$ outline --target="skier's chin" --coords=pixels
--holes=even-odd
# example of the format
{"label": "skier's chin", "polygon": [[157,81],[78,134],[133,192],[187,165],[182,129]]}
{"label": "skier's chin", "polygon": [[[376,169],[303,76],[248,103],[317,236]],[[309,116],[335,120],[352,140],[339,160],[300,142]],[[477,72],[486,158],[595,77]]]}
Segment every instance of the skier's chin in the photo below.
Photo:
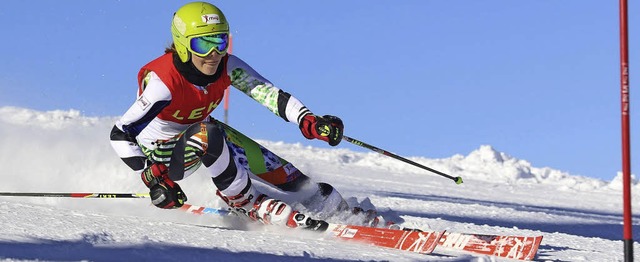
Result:
{"label": "skier's chin", "polygon": [[201,72],[207,75],[213,75],[216,73],[218,66],[219,62],[215,62],[211,63],[203,63]]}

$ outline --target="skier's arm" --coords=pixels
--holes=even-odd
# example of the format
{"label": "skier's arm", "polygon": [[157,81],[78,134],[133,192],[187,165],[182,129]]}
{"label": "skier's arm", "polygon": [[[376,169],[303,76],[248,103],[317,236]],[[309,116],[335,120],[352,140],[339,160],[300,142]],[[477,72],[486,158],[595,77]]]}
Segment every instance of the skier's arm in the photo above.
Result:
{"label": "skier's arm", "polygon": [[344,126],[340,118],[328,115],[321,117],[314,114],[296,98],[274,86],[273,84],[259,74],[243,61],[233,55],[229,55],[227,69],[231,79],[232,85],[268,108],[274,113],[287,121],[297,123],[303,135],[308,139],[319,139],[327,142],[333,146],[338,145],[342,139]]}
{"label": "skier's arm", "polygon": [[138,97],[135,102],[115,124],[111,132],[110,141],[113,148],[121,159],[131,168],[135,171],[141,171],[145,167],[147,158],[143,153],[136,140],[136,136],[146,127],[149,122],[155,118],[159,112],[171,102],[171,93],[165,84],[159,79],[155,73],[150,72],[145,79],[143,91]]}
{"label": "skier's arm", "polygon": [[271,111],[282,118],[286,121],[300,124],[300,122],[305,115],[311,114],[310,110],[297,99],[286,92],[276,87],[269,81],[258,73],[246,63],[234,55],[229,55],[227,70],[233,86],[246,94],[266,107]]}

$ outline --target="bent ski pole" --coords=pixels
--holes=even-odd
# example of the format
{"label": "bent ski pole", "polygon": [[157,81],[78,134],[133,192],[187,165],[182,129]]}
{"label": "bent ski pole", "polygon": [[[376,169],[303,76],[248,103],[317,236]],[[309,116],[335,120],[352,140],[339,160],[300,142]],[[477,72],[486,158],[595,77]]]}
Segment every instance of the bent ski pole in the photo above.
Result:
{"label": "bent ski pole", "polygon": [[352,138],[345,135],[342,139],[351,143],[371,150],[376,152],[396,159],[412,165],[429,171],[444,177],[453,180],[457,184],[462,184],[463,182],[461,176],[454,177],[439,171],[420,164],[405,158],[366,143]]}
{"label": "bent ski pole", "polygon": [[149,198],[149,193],[36,193],[14,192],[0,192],[0,196],[30,197],[54,197],[83,198]]}

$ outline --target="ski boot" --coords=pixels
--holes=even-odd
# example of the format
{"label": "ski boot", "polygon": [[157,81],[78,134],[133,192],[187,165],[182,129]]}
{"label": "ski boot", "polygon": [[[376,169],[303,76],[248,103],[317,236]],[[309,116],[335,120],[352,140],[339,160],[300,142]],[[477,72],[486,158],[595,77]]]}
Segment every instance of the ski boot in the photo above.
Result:
{"label": "ski boot", "polygon": [[299,228],[314,231],[325,231],[328,227],[328,223],[324,221],[313,219],[306,215],[294,209],[288,204],[279,200],[274,199],[264,194],[259,193],[253,186],[249,185],[245,193],[241,193],[234,196],[226,196],[218,190],[217,195],[223,199],[231,208],[234,213],[244,215],[253,221],[257,221],[267,225],[274,225],[285,226],[291,228]]}

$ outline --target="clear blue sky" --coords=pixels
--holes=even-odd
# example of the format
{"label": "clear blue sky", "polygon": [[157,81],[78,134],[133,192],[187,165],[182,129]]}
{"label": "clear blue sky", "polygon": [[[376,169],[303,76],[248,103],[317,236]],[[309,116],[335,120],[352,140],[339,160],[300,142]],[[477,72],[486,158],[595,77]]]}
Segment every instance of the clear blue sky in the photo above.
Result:
{"label": "clear blue sky", "polygon": [[[621,168],[618,17],[618,1],[585,0],[475,1],[214,1],[226,14],[234,35],[234,52],[278,86],[297,97],[317,114],[333,114],[342,118],[346,126],[346,134],[404,156],[438,158],[467,153],[485,144],[541,167],[547,166],[575,174],[611,180]],[[3,35],[0,45],[0,105],[20,106],[39,110],[76,109],[89,116],[120,116],[135,99],[136,77],[139,67],[161,54],[170,41],[170,23],[173,12],[186,1],[4,1],[0,13]],[[254,138],[324,146],[322,142],[305,140],[294,125],[285,122],[234,89],[231,94],[230,124]],[[640,112],[633,112],[639,102],[640,57],[637,48],[630,51],[632,128],[638,130]],[[630,46],[638,47],[640,15],[630,12]],[[222,106],[212,114],[222,119]],[[637,3],[630,2],[629,10],[638,10]],[[634,140],[632,155],[640,149]],[[356,148],[344,142],[341,147]],[[636,173],[640,165],[631,166]]]}

